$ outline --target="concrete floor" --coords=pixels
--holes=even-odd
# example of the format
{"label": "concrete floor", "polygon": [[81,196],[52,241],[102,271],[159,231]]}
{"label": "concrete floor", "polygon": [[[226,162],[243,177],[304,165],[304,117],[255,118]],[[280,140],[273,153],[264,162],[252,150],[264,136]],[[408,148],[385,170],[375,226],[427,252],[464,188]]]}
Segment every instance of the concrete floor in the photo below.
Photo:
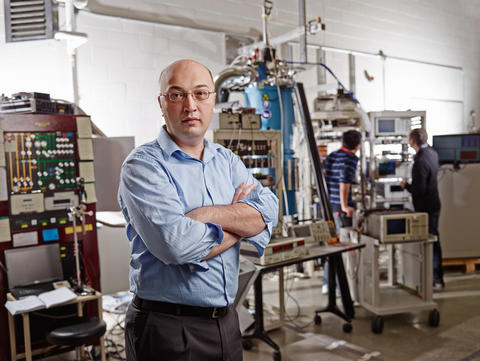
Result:
{"label": "concrete floor", "polygon": [[[270,337],[280,346],[283,361],[347,361],[351,360],[402,361],[480,361],[480,272],[477,266],[477,272],[472,274],[461,273],[461,269],[446,270],[445,289],[434,292],[434,299],[437,303],[440,314],[440,325],[436,328],[428,326],[428,311],[412,312],[384,317],[384,329],[382,334],[374,334],[371,330],[372,313],[359,306],[355,307],[355,318],[352,323],[353,329],[351,333],[343,333],[342,328],[343,320],[332,314],[321,314],[322,322],[320,326],[313,323],[314,310],[323,306],[327,301],[327,297],[321,295],[321,271],[315,271],[313,277],[304,279],[290,277],[285,282],[291,298],[286,296],[286,310],[291,320],[284,326],[269,333]],[[273,349],[265,343],[254,339],[252,349],[244,352],[244,361],[271,361]],[[273,275],[264,276],[264,303],[278,307],[278,279]],[[112,329],[123,316],[104,314],[111,331],[108,337],[120,344],[124,343],[120,328]],[[43,359],[50,361],[75,359],[73,353]],[[337,299],[338,303],[341,308],[341,300]]]}
{"label": "concrete floor", "polygon": [[[315,277],[308,279],[295,279],[290,295],[298,301],[301,308],[299,312],[292,299],[286,301],[287,313],[292,316],[300,313],[301,317],[281,328],[270,332],[270,337],[281,347],[282,361],[309,361],[320,360],[331,361],[358,360],[419,361],[450,361],[459,360],[480,361],[480,273],[465,275],[456,270],[448,271],[445,278],[446,285],[445,289],[434,291],[434,300],[437,304],[440,315],[439,327],[430,327],[428,323],[428,311],[420,311],[388,316],[384,316],[384,329],[382,334],[376,334],[371,331],[371,322],[374,315],[362,307],[355,307],[355,318],[352,323],[353,329],[351,333],[343,333],[342,326],[345,322],[337,316],[327,313],[321,314],[322,321],[321,325],[315,325],[312,321],[315,309],[320,308],[327,303],[327,296],[321,296],[321,282]],[[272,348],[263,342],[254,340],[254,347],[249,351],[244,351],[244,361],[257,361],[272,360]],[[266,292],[265,301],[268,302],[268,288],[274,293],[276,281],[272,280],[272,286],[268,286],[268,281],[263,281]],[[286,280],[286,288],[290,287],[292,280]],[[337,304],[341,304],[341,300],[337,298]]]}

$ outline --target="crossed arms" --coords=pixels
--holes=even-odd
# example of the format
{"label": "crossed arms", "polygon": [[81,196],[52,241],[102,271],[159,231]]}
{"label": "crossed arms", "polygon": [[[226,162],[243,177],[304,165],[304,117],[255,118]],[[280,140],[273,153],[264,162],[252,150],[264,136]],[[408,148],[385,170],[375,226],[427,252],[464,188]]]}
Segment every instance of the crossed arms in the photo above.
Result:
{"label": "crossed arms", "polygon": [[231,205],[223,206],[212,206],[197,208],[186,214],[186,216],[192,219],[203,223],[210,222],[220,225],[223,228],[224,238],[221,244],[213,248],[204,260],[212,258],[225,251],[237,243],[243,237],[251,237],[257,235],[265,229],[266,225],[259,211],[252,207],[246,204],[237,202],[244,199],[255,188],[255,184],[245,187],[247,183],[243,182],[236,191]]}
{"label": "crossed arms", "polygon": [[[262,187],[253,177],[239,160],[229,168],[218,170],[218,177],[230,172],[229,179],[236,180],[236,192],[232,199],[227,188],[233,186],[228,179],[222,183],[215,183],[217,187],[224,187],[214,192],[215,201],[222,206],[189,207],[185,200],[195,200],[189,204],[201,204],[206,194],[202,182],[191,181],[197,164],[193,163],[189,169],[188,163],[175,169],[176,180],[186,180],[180,184],[170,176],[171,171],[147,154],[143,153],[133,158],[128,159],[122,168],[119,192],[119,201],[127,223],[127,235],[131,242],[132,252],[141,255],[147,249],[155,257],[164,263],[177,265],[192,264],[208,270],[208,265],[202,262],[221,253],[235,245],[241,237],[245,237],[261,252],[270,239],[271,229],[276,225],[278,217],[278,200],[270,190]],[[251,185],[245,189],[245,184],[238,184],[243,181]]]}

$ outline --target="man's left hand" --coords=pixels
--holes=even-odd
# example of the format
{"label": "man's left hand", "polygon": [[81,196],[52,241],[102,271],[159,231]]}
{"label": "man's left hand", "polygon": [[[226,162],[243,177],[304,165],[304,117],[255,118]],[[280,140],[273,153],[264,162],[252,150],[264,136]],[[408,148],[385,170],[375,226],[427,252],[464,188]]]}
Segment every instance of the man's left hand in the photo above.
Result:
{"label": "man's left hand", "polygon": [[234,204],[241,200],[242,200],[248,196],[255,187],[255,183],[253,183],[249,186],[245,188],[246,184],[245,182],[242,182],[236,191],[231,204]]}
{"label": "man's left hand", "polygon": [[402,189],[405,189],[405,185],[407,184],[407,180],[406,182],[405,180],[401,182],[401,185]]}
{"label": "man's left hand", "polygon": [[[209,211],[213,211],[213,207],[200,207],[188,212],[185,216],[195,221],[198,221],[204,223],[211,218],[211,214],[209,214]],[[255,183],[252,183],[250,186],[246,187],[246,183],[242,182],[236,191],[231,204],[235,204],[239,201],[245,199],[251,192],[255,187]]]}

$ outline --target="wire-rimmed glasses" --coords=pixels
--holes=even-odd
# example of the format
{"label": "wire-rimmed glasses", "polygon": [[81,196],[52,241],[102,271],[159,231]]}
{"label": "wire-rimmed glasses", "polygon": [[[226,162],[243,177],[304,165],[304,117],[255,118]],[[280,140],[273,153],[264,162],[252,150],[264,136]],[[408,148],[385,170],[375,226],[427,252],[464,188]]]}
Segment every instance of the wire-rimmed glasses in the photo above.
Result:
{"label": "wire-rimmed glasses", "polygon": [[179,90],[175,90],[165,94],[159,94],[159,96],[165,96],[169,98],[171,102],[180,102],[186,100],[188,94],[192,95],[193,99],[202,101],[208,99],[211,93],[215,93],[216,92],[211,92],[207,90],[196,90],[192,92],[187,92]]}

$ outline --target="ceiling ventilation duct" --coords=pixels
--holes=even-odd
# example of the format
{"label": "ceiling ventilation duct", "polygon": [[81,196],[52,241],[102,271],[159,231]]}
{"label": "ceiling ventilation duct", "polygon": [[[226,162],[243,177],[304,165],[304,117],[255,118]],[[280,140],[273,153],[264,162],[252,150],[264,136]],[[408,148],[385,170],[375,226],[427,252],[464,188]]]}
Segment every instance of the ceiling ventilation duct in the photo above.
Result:
{"label": "ceiling ventilation duct", "polygon": [[50,39],[54,37],[54,33],[58,28],[58,14],[57,5],[52,4],[52,0],[4,0],[5,18],[6,42],[13,42]]}

